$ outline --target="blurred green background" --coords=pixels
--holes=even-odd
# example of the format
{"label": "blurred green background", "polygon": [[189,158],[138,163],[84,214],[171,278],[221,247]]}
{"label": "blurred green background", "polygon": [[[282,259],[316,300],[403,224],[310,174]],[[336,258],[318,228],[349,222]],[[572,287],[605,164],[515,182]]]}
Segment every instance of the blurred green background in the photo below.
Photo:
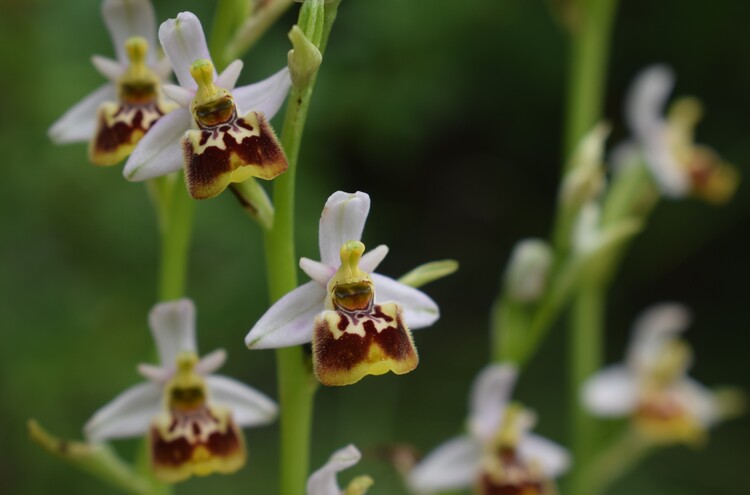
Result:
{"label": "blurred green background", "polygon": [[[336,190],[367,191],[373,202],[364,242],[392,247],[381,271],[396,277],[423,261],[452,257],[462,262],[459,274],[425,288],[441,306],[443,316],[435,327],[415,334],[422,364],[408,376],[370,378],[353,387],[320,390],[316,404],[313,467],[321,466],[332,451],[352,441],[365,452],[365,460],[339,477],[343,483],[356,474],[369,473],[377,480],[372,494],[406,494],[379,447],[406,442],[425,452],[460,431],[466,412],[466,391],[474,375],[487,360],[488,311],[511,248],[521,237],[546,235],[550,229],[559,172],[566,60],[565,37],[545,2],[538,0],[479,0],[463,1],[344,0],[318,83],[304,141],[298,183],[298,255],[317,258],[317,221],[326,197]],[[112,489],[48,456],[27,439],[25,421],[32,416],[63,437],[80,438],[82,425],[97,408],[140,379],[134,367],[153,353],[145,316],[155,299],[158,241],[154,216],[143,185],[124,182],[120,166],[100,170],[87,163],[85,145],[52,146],[45,130],[64,111],[103,82],[88,60],[92,54],[112,55],[112,46],[100,17],[98,1],[0,0],[0,44],[3,48],[0,117],[4,177],[0,182],[0,336],[0,493],[116,493]],[[696,319],[688,335],[698,358],[692,374],[706,385],[737,384],[750,391],[748,316],[750,177],[750,1],[627,0],[622,3],[615,27],[605,111],[615,128],[612,143],[623,137],[622,97],[633,74],[656,60],[672,65],[678,76],[676,93],[699,95],[708,110],[697,136],[740,167],[745,180],[733,202],[719,209],[696,201],[663,202],[631,252],[610,298],[607,359],[620,360],[634,315],[652,303],[673,299],[692,306]],[[237,377],[276,397],[273,352],[245,350],[242,337],[267,306],[261,234],[228,195],[198,204],[188,291],[197,304],[200,350],[225,347],[230,355],[222,373]],[[719,426],[704,449],[671,448],[651,458],[611,490],[611,494],[749,494],[750,421],[746,418]],[[565,443],[564,334],[558,327],[518,384],[516,396],[541,414],[538,432]],[[275,493],[277,455],[275,426],[245,431],[250,454],[248,466],[237,475],[193,480],[179,486],[178,493]],[[292,14],[285,16],[246,57],[241,84],[266,77],[285,63]],[[209,24],[213,2],[202,0],[156,1],[160,21],[191,9]],[[133,452],[135,442],[118,442],[124,453]]]}

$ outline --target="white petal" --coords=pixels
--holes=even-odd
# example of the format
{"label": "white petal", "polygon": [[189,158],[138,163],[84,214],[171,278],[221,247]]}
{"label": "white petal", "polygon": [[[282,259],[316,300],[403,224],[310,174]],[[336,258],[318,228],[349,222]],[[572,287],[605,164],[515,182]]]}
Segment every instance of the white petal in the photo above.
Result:
{"label": "white petal", "polygon": [[470,430],[475,437],[483,441],[488,441],[495,435],[500,426],[506,405],[510,397],[517,378],[517,370],[514,366],[507,364],[493,364],[485,367],[478,375],[474,381],[470,396],[468,425]]}
{"label": "white petal", "polygon": [[375,273],[371,274],[375,287],[376,302],[382,302],[393,301],[401,305],[406,325],[413,330],[430,326],[438,320],[440,315],[438,306],[431,298],[421,291],[401,283],[388,277]]}
{"label": "white petal", "polygon": [[291,291],[274,304],[253,327],[245,338],[245,342],[248,348],[255,349],[277,348],[303,344],[311,341],[313,332],[313,324],[315,316],[324,309],[323,304],[327,291],[316,282],[311,281]]}
{"label": "white petal", "polygon": [[164,94],[169,98],[185,109],[189,109],[196,92],[192,90],[184,88],[180,86],[169,84],[164,84],[162,87]]}
{"label": "white petal", "polygon": [[273,75],[259,82],[232,90],[232,94],[239,110],[243,114],[249,111],[254,111],[263,113],[268,120],[272,119],[284,103],[291,84],[288,68],[284,68]]}
{"label": "white petal", "polygon": [[228,355],[224,349],[218,349],[213,351],[202,358],[200,360],[196,366],[195,371],[200,374],[205,376],[210,374],[222,367]]}
{"label": "white petal", "polygon": [[357,448],[353,445],[348,446],[334,453],[326,464],[311,475],[307,483],[307,495],[340,495],[341,491],[336,480],[336,474],[356,464],[361,458],[361,454]]}
{"label": "white petal", "polygon": [[387,255],[389,251],[388,245],[379,245],[374,249],[367,251],[362,257],[359,264],[360,268],[364,271],[370,273],[374,272],[379,265]]}
{"label": "white petal", "polygon": [[467,436],[462,436],[451,439],[439,446],[418,463],[407,476],[408,485],[414,492],[422,494],[436,493],[470,487],[475,482],[480,467],[481,453],[481,447],[478,442]]}
{"label": "white petal", "polygon": [[630,346],[628,350],[628,364],[637,370],[648,369],[659,357],[665,344],[675,338],[689,326],[691,321],[691,314],[687,307],[678,303],[663,303],[651,307],[642,312],[634,324]]}
{"label": "white petal", "polygon": [[311,279],[315,281],[323,287],[327,287],[327,284],[336,272],[336,269],[323,263],[306,258],[300,258],[299,266]]}
{"label": "white petal", "polygon": [[630,369],[623,365],[615,365],[604,369],[586,380],[581,391],[583,404],[588,411],[597,416],[615,417],[628,415],[637,406],[637,386],[636,377]]}
{"label": "white petal", "polygon": [[215,403],[231,409],[234,421],[241,427],[263,425],[272,422],[278,414],[277,404],[260,392],[239,381],[228,377],[217,375],[211,375],[206,378],[206,383],[209,388],[211,400]]}
{"label": "white petal", "polygon": [[169,368],[174,368],[178,354],[183,351],[196,352],[195,331],[195,307],[191,300],[187,299],[176,300],[158,304],[152,309],[149,315],[149,322],[156,344],[162,367]]}
{"label": "white petal", "polygon": [[123,172],[124,177],[131,181],[141,181],[168,174],[180,170],[183,166],[182,137],[191,124],[191,115],[189,109],[179,108],[160,118],[139,142],[135,149],[126,162]]}
{"label": "white petal", "polygon": [[170,378],[174,375],[174,368],[164,368],[164,367],[141,363],[136,367],[139,374],[151,381],[162,385],[166,384]]}
{"label": "white petal", "polygon": [[116,101],[116,92],[113,84],[108,83],[87,96],[71,108],[50,127],[48,134],[51,140],[57,144],[88,141],[93,137],[96,127],[96,116],[99,106],[106,101]]}
{"label": "white petal", "polygon": [[668,66],[656,65],[644,69],[636,78],[630,89],[626,102],[626,117],[633,133],[644,149],[648,165],[661,189],[665,194],[675,197],[684,196],[688,188],[688,182],[670,149],[666,122],[663,116],[666,103],[674,84],[674,74]]}
{"label": "white petal", "polygon": [[340,250],[343,244],[351,240],[360,240],[370,206],[370,197],[364,192],[349,193],[338,191],[329,197],[322,212],[319,227],[319,244],[321,261],[330,266],[336,267],[340,266]]}
{"label": "white petal", "polygon": [[568,451],[563,447],[549,440],[534,434],[528,434],[523,437],[518,447],[521,458],[528,462],[538,462],[546,477],[551,478],[557,478],[569,469],[571,462],[571,457]]}
{"label": "white petal", "polygon": [[210,60],[210,56],[202,27],[198,18],[192,12],[182,12],[174,19],[170,19],[162,23],[159,29],[159,38],[166,55],[171,64],[180,86],[190,89],[197,89],[197,85],[190,73],[190,68],[193,62],[199,59],[205,59]]}
{"label": "white petal", "polygon": [[235,60],[227,66],[217,78],[215,82],[217,86],[231,91],[235,86],[243,67],[243,62],[240,60]]}
{"label": "white petal", "polygon": [[112,82],[116,83],[117,79],[126,71],[126,66],[125,66],[117,61],[102,56],[94,55],[91,60],[97,71]]}
{"label": "white petal", "polygon": [[685,397],[686,401],[690,410],[698,419],[701,424],[704,428],[708,428],[714,425],[721,419],[722,413],[720,404],[716,400],[715,395],[712,391],[703,385],[691,378],[685,377],[679,385],[680,391]]}
{"label": "white petal", "polygon": [[102,6],[102,14],[111,36],[118,60],[123,64],[128,61],[125,49],[125,43],[129,37],[139,36],[145,38],[148,44],[147,62],[150,66],[155,62],[158,46],[155,39],[156,25],[154,11],[149,0],[105,0]]}
{"label": "white petal", "polygon": [[93,417],[86,423],[84,430],[88,439],[96,442],[114,438],[122,438],[143,435],[147,433],[151,421],[160,410],[162,397],[161,387],[153,383],[148,382],[131,387],[125,391],[95,413]]}

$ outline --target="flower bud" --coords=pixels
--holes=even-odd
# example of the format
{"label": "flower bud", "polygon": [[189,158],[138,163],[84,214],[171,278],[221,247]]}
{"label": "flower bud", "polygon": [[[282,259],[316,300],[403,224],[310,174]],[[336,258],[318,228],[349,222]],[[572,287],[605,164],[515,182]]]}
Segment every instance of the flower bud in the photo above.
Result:
{"label": "flower bud", "polygon": [[545,291],[548,274],[552,259],[552,251],[547,243],[539,239],[527,239],[519,242],[515,247],[511,256],[505,275],[505,284],[510,297],[514,300],[520,302],[533,302],[539,299]]}
{"label": "flower bud", "polygon": [[288,34],[294,48],[288,52],[288,63],[293,84],[296,89],[300,90],[308,86],[316,74],[319,67],[322,61],[322,55],[320,51],[311,40],[307,37],[299,26],[295,25]]}

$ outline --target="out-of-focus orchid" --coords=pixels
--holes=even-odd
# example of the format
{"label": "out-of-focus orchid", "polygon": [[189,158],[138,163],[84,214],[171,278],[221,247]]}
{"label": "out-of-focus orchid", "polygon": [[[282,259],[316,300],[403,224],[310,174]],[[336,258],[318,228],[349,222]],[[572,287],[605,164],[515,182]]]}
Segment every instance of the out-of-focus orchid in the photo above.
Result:
{"label": "out-of-focus orchid", "polygon": [[634,428],[645,438],[656,443],[697,442],[704,438],[706,430],[724,416],[722,404],[717,395],[685,374],[692,363],[691,351],[687,344],[677,337],[689,326],[690,318],[688,310],[680,304],[662,304],[649,309],[640,316],[635,325],[625,363],[606,368],[590,378],[583,386],[582,399],[587,409],[593,414],[604,417],[631,417]]}
{"label": "out-of-focus orchid", "polygon": [[363,256],[364,245],[359,242],[370,207],[370,197],[361,191],[353,194],[339,191],[330,196],[321,215],[319,232],[320,262],[302,258],[299,265],[313,280],[288,293],[269,309],[250,331],[245,340],[247,346],[252,349],[284,347],[313,342],[313,365],[319,380],[325,385],[343,385],[355,383],[368,374],[381,374],[392,371],[398,374],[409,372],[417,366],[418,359],[409,328],[422,328],[433,324],[439,317],[439,307],[423,292],[373,272],[388,253],[388,247],[381,245]]}
{"label": "out-of-focus orchid", "polygon": [[456,437],[443,443],[416,465],[407,476],[408,485],[413,492],[420,494],[428,494],[473,487],[478,495],[506,494],[529,495],[544,495],[556,493],[552,480],[567,470],[570,464],[569,455],[564,448],[546,439],[528,432],[535,424],[535,414],[516,404],[507,404],[516,379],[516,370],[511,365],[496,365],[487,366],[475,379],[470,398],[470,409],[467,434]]}
{"label": "out-of-focus orchid", "polygon": [[193,475],[207,475],[214,472],[232,473],[244,465],[246,456],[243,436],[238,427],[264,425],[274,420],[277,414],[277,405],[258,391],[236,380],[212,373],[223,364],[226,354],[223,350],[217,350],[198,361],[195,337],[195,307],[189,299],[158,304],[150,313],[150,325],[159,353],[161,366],[140,364],[139,371],[148,381],[128,389],[94,414],[83,429],[90,441],[99,441],[115,438],[149,435],[152,466],[157,477],[168,482],[181,481]]}
{"label": "out-of-focus orchid", "polygon": [[105,0],[102,5],[102,14],[111,36],[117,56],[116,60],[94,55],[92,61],[97,70],[110,81],[67,111],[49,130],[50,139],[59,144],[83,141],[89,141],[89,158],[95,165],[114,165],[129,155],[139,141],[161,117],[176,107],[174,103],[165,100],[162,95],[162,82],[171,73],[167,60],[157,60],[156,26],[152,4],[147,0]]}
{"label": "out-of-focus orchid", "polygon": [[165,85],[164,92],[182,107],[159,121],[138,146],[126,163],[124,174],[128,180],[139,181],[168,174],[184,167],[186,183],[191,196],[197,199],[215,197],[231,183],[243,182],[251,177],[271,179],[284,172],[287,167],[286,157],[268,121],[276,114],[283,103],[291,84],[288,68],[283,69],[265,80],[251,85],[234,88],[243,64],[240,60],[233,61],[218,77],[211,61],[202,27],[197,17],[189,12],[184,12],[162,24],[159,30],[159,38],[179,82],[179,86]]}
{"label": "out-of-focus orchid", "polygon": [[326,464],[310,476],[307,483],[307,495],[364,495],[373,483],[373,480],[367,476],[360,476],[352,480],[346,489],[342,491],[339,487],[336,478],[337,473],[355,465],[361,458],[361,454],[357,448],[353,445],[349,445],[334,453]]}
{"label": "out-of-focus orchid", "polygon": [[694,143],[694,129],[703,114],[700,102],[693,98],[682,98],[673,103],[665,118],[663,114],[665,104],[674,85],[674,75],[670,68],[662,65],[656,65],[644,69],[636,78],[630,90],[626,104],[626,114],[628,123],[637,145],[641,150],[658,186],[664,195],[675,198],[693,195],[715,203],[724,202],[732,196],[738,183],[738,175],[734,167],[722,161],[718,154],[711,148]]}

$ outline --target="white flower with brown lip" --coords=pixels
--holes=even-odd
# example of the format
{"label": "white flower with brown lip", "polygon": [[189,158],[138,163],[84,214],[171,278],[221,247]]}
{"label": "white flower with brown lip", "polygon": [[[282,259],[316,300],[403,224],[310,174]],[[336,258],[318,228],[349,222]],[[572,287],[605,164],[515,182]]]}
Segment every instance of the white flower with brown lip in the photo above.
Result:
{"label": "white flower with brown lip", "polygon": [[654,65],[643,70],[636,77],[629,91],[626,103],[626,118],[636,144],[643,153],[647,164],[661,192],[668,197],[677,198],[693,195],[714,203],[724,203],[733,195],[739,181],[736,169],[723,161],[714,150],[704,145],[695,144],[694,129],[703,114],[700,102],[693,98],[682,98],[675,101],[664,117],[664,108],[674,85],[674,74],[668,66]]}
{"label": "white flower with brown lip", "polygon": [[174,103],[164,100],[161,85],[171,72],[167,61],[157,59],[156,26],[153,8],[149,0],[105,0],[102,5],[102,14],[111,36],[117,56],[116,60],[98,56],[91,58],[95,68],[110,81],[67,111],[49,130],[49,137],[57,144],[85,141],[89,141],[89,158],[95,165],[114,165],[129,155],[139,141],[161,117],[175,108]]}
{"label": "white flower with brown lip", "polygon": [[565,449],[546,439],[528,432],[535,424],[535,414],[517,405],[508,403],[516,377],[514,366],[495,364],[486,367],[475,380],[470,397],[470,410],[468,422],[469,433],[447,441],[430,453],[413,468],[406,478],[411,491],[420,494],[430,494],[473,487],[477,495],[492,495],[498,493],[524,495],[550,495],[555,493],[552,480],[567,470],[570,464],[569,455]]}
{"label": "white flower with brown lip", "polygon": [[714,393],[688,376],[687,371],[692,362],[690,348],[678,336],[689,326],[690,318],[688,310],[682,305],[672,303],[658,305],[647,310],[639,318],[634,327],[625,363],[608,367],[591,377],[584,385],[582,392],[583,403],[592,414],[604,417],[630,417],[636,431],[646,439],[658,443],[697,442],[703,439],[708,428],[721,419],[723,415],[721,403]]}
{"label": "white flower with brown lip", "polygon": [[189,299],[157,304],[150,313],[150,324],[161,362],[160,366],[142,364],[137,369],[148,381],[128,389],[94,414],[84,427],[88,439],[95,442],[109,439],[149,435],[151,460],[154,473],[159,479],[170,482],[181,481],[193,475],[205,475],[215,472],[232,473],[244,465],[246,456],[243,436],[239,427],[265,425],[274,420],[277,414],[277,405],[258,391],[236,380],[212,373],[223,364],[227,354],[219,349],[198,360],[195,338],[195,307]]}
{"label": "white flower with brown lip", "polygon": [[216,196],[232,183],[242,182],[251,177],[271,179],[284,172],[287,167],[286,157],[268,121],[277,113],[285,99],[291,84],[288,67],[255,84],[234,88],[243,65],[240,60],[235,60],[221,74],[217,74],[211,61],[201,23],[195,15],[189,12],[182,12],[178,16],[163,23],[159,30],[159,38],[179,82],[179,86],[165,85],[164,92],[182,107],[160,120],[138,146],[126,163],[124,174],[129,181],[140,181],[168,174],[184,168],[188,191],[197,200]]}
{"label": "white flower with brown lip", "polygon": [[363,256],[364,246],[360,240],[370,206],[370,197],[361,191],[353,194],[338,191],[329,198],[321,215],[319,234],[321,262],[301,258],[300,267],[313,279],[287,294],[274,304],[251,329],[244,341],[250,349],[279,348],[313,342],[313,363],[316,374],[322,383],[328,385],[344,385],[354,383],[367,374],[382,374],[390,370],[400,375],[415,368],[418,360],[409,329],[429,326],[439,318],[439,307],[423,292],[374,272],[389,250],[383,244]]}

